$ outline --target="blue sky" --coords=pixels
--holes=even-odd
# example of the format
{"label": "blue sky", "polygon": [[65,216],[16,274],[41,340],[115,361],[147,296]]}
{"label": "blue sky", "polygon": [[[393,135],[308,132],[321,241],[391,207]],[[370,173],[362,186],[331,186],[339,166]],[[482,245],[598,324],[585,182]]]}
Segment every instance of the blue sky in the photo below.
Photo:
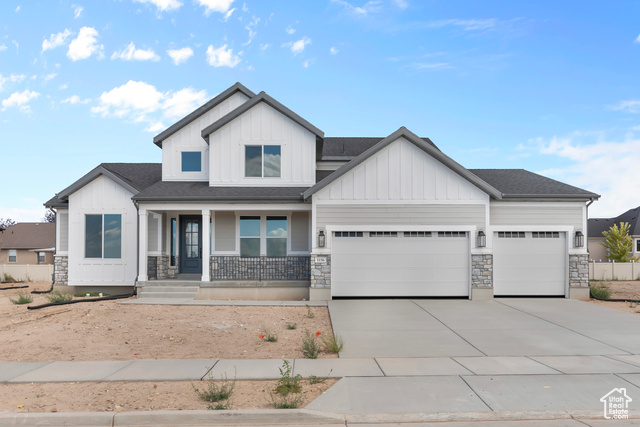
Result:
{"label": "blue sky", "polygon": [[636,161],[640,161],[640,22],[640,3],[633,1],[589,2],[563,2],[368,0],[251,1],[229,0],[56,0],[22,1],[3,0],[0,4],[0,175],[4,184],[0,196],[0,216],[22,222],[39,220],[44,214],[44,202],[102,162],[161,162],[161,152],[152,142],[153,136],[238,80],[256,93],[263,90],[331,136],[386,136],[402,126],[431,139],[447,154],[467,168],[524,168],[598,193],[604,196],[590,208],[590,216],[614,216],[640,204]]}

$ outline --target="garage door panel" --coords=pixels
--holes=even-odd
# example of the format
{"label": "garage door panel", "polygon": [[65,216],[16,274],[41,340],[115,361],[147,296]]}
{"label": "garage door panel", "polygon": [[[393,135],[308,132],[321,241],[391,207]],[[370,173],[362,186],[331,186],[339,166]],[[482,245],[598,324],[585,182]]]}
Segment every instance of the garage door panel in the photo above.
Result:
{"label": "garage door panel", "polygon": [[555,233],[558,237],[550,238],[533,238],[531,232],[526,232],[522,238],[500,238],[497,232],[494,238],[494,292],[495,296],[508,295],[565,295],[567,275],[567,256],[566,233]]}
{"label": "garage door panel", "polygon": [[467,237],[429,237],[407,238],[399,231],[395,237],[371,237],[365,232],[362,237],[337,237],[332,240],[332,296],[467,296],[469,291],[469,249]]}

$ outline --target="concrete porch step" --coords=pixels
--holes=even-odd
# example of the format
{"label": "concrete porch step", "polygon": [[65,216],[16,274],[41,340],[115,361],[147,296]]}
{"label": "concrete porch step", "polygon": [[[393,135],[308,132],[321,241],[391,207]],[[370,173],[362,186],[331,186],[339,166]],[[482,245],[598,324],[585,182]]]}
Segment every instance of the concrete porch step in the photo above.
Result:
{"label": "concrete porch step", "polygon": [[170,286],[166,285],[164,286],[147,286],[139,288],[139,293],[163,293],[176,292],[195,293],[199,290],[198,286],[192,286],[194,285],[186,286]]}
{"label": "concrete porch step", "polygon": [[145,298],[159,298],[180,299],[194,299],[196,295],[196,292],[143,292],[138,294],[138,298],[142,299]]}

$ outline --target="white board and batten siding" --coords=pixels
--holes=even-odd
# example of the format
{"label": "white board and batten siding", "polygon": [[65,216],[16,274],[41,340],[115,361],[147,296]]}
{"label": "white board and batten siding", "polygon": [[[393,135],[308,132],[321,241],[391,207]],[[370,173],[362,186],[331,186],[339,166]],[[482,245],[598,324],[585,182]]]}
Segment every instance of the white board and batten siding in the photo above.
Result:
{"label": "white board and batten siding", "polygon": [[68,209],[57,209],[56,220],[56,255],[67,255],[69,246],[69,214]]}
{"label": "white board and batten siding", "polygon": [[[241,105],[249,99],[243,94],[238,92],[228,98],[163,141],[162,152],[162,177],[163,181],[209,181],[209,157],[208,153],[209,147],[200,134],[202,130]],[[198,151],[202,153],[202,170],[199,172],[182,172],[182,151]]]}
{"label": "white board and batten siding", "polygon": [[[316,136],[312,133],[262,101],[209,136],[209,143],[210,186],[261,186],[266,187],[289,186],[309,187],[315,184],[315,162]],[[245,177],[245,149],[246,145],[281,145],[281,177]]]}
{"label": "white board and batten siding", "polygon": [[[105,176],[100,176],[69,196],[69,251],[68,255],[69,271],[69,285],[73,286],[84,285],[88,286],[95,285],[105,286],[112,285],[133,285],[136,276],[137,224],[137,211],[131,199],[133,194]],[[91,214],[122,214],[121,253],[121,258],[117,259],[91,258],[85,258],[85,216]]]}
{"label": "white board and batten siding", "polygon": [[582,202],[572,203],[542,202],[510,202],[492,201],[490,208],[490,224],[498,231],[499,226],[535,226],[539,229],[541,228],[537,226],[557,226],[572,227],[576,230],[584,230],[585,214],[584,216],[585,204]]}

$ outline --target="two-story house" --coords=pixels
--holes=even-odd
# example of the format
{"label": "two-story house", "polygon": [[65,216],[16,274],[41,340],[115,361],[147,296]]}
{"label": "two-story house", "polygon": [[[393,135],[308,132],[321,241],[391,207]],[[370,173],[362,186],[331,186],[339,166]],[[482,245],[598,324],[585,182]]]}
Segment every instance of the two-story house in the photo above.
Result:
{"label": "two-story house", "polygon": [[101,164],[46,203],[57,212],[56,282],[82,288],[137,285],[144,295],[163,286],[181,285],[199,298],[266,299],[330,299],[334,297],[361,297],[442,296],[481,299],[499,295],[548,295],[583,298],[589,296],[586,246],[587,208],[599,195],[520,169],[468,170],[441,152],[429,139],[419,137],[403,127],[384,138],[355,138],[325,137],[324,132],[264,92],[257,94],[237,83],[155,137],[154,144],[162,150],[162,164]]}

